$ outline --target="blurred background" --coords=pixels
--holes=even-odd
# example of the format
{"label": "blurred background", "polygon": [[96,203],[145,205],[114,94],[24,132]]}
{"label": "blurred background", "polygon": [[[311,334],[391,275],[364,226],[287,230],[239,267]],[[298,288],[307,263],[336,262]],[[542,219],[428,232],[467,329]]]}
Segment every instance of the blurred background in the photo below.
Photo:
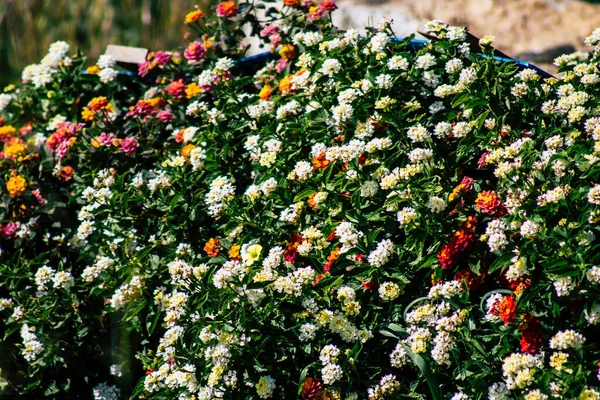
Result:
{"label": "blurred background", "polygon": [[[182,43],[186,29],[182,22],[184,17],[196,4],[206,11],[216,4],[218,0],[0,0],[0,88],[11,82],[17,82],[24,66],[39,61],[46,52],[49,44],[57,40],[67,40],[74,49],[79,48],[93,61],[111,44],[145,47],[152,50],[173,48]],[[492,34],[496,36],[495,47],[514,57],[539,64],[548,69],[552,69],[551,62],[559,54],[583,49],[582,40],[595,28],[600,26],[600,8],[595,1],[566,0],[338,0],[339,9],[333,17],[342,28],[372,26],[378,24],[384,16],[394,21],[393,25],[397,35],[402,37],[414,32],[423,20],[438,19],[451,24],[468,26],[471,32],[477,36]]]}

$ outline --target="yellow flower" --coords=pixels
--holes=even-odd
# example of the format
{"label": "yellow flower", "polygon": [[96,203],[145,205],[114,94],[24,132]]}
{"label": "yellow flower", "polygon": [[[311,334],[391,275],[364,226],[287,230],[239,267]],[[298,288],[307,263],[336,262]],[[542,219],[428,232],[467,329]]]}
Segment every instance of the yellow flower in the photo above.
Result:
{"label": "yellow flower", "polygon": [[285,59],[294,59],[296,56],[295,47],[291,44],[287,44],[282,46],[279,52],[280,56]]}
{"label": "yellow flower", "polygon": [[14,135],[16,131],[16,130],[13,126],[9,125],[5,125],[7,126],[1,126],[0,129],[0,138],[4,139]]}
{"label": "yellow flower", "polygon": [[199,19],[204,17],[204,13],[198,9],[187,14],[185,18],[185,23],[188,24],[195,22]]}
{"label": "yellow flower", "polygon": [[95,117],[95,113],[87,107],[84,107],[84,108],[81,113],[82,119],[85,121],[92,121]]}
{"label": "yellow flower", "polygon": [[14,197],[23,195],[27,187],[27,183],[25,179],[18,175],[12,177],[6,182],[6,186],[11,198]]}
{"label": "yellow flower", "polygon": [[202,92],[202,89],[197,83],[193,82],[188,85],[187,85],[185,89],[186,97],[187,98],[189,99],[196,96]]}
{"label": "yellow flower", "polygon": [[253,263],[259,259],[262,251],[262,245],[257,244],[246,246],[245,244],[242,248],[242,259],[247,266],[251,266]]}
{"label": "yellow flower", "polygon": [[15,158],[16,158],[25,154],[26,152],[26,147],[22,142],[18,140],[15,140],[11,142],[4,145],[4,153],[6,157]]}
{"label": "yellow flower", "polygon": [[236,259],[239,257],[240,251],[241,246],[236,244],[231,247],[228,253],[230,259]]}
{"label": "yellow flower", "polygon": [[86,73],[89,74],[97,74],[99,73],[101,69],[96,65],[92,66],[91,66],[86,69]]}
{"label": "yellow flower", "polygon": [[568,354],[563,352],[555,352],[550,358],[550,366],[556,369],[557,370],[561,370],[564,363],[566,363],[568,358]]}

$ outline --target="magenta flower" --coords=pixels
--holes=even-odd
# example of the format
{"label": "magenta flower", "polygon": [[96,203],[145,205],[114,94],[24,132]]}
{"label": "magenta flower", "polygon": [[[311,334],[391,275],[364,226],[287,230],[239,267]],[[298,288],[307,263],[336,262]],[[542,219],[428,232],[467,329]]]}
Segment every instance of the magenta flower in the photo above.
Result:
{"label": "magenta flower", "polygon": [[156,118],[160,119],[162,122],[167,123],[172,122],[173,120],[173,116],[169,110],[161,110],[156,116]]}
{"label": "magenta flower", "polygon": [[128,155],[134,154],[136,151],[138,147],[138,143],[134,137],[130,137],[123,139],[121,143],[121,149]]}
{"label": "magenta flower", "polygon": [[113,133],[109,133],[108,135],[104,132],[102,132],[99,137],[98,140],[99,144],[102,146],[110,146],[115,138],[115,136]]}
{"label": "magenta flower", "polygon": [[20,226],[20,222],[10,222],[5,225],[1,226],[2,230],[2,234],[6,240],[14,239],[17,235],[17,232]]}
{"label": "magenta flower", "polygon": [[185,58],[193,62],[197,62],[201,60],[205,57],[206,53],[206,49],[204,45],[200,42],[194,41],[188,45],[184,53]]}
{"label": "magenta flower", "polygon": [[162,67],[166,65],[171,59],[171,52],[159,51],[155,53],[154,60],[158,65]]}
{"label": "magenta flower", "polygon": [[150,63],[149,61],[145,61],[145,62],[138,64],[138,75],[142,76],[140,77],[145,77],[148,73],[149,71]]}

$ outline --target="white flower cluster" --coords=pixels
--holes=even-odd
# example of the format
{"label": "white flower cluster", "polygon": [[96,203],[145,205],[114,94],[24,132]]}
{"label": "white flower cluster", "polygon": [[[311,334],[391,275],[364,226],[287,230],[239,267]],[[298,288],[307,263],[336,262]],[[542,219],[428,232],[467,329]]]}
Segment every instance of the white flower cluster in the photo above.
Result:
{"label": "white flower cluster", "polygon": [[235,192],[235,188],[227,177],[222,176],[212,180],[209,191],[206,195],[205,201],[208,206],[208,213],[214,217],[218,217],[221,213],[224,205],[226,201],[232,198]]}
{"label": "white flower cluster", "polygon": [[302,111],[302,107],[300,105],[296,100],[292,100],[284,105],[277,109],[277,119],[287,119],[294,116],[298,115]]}
{"label": "white flower cluster", "polygon": [[46,294],[48,289],[49,289],[47,285],[52,282],[54,288],[58,289],[61,288],[65,290],[69,290],[74,284],[74,280],[70,272],[62,271],[55,272],[52,268],[47,266],[44,266],[39,268],[35,275],[35,282],[37,286],[37,295],[40,296]]}
{"label": "white flower cluster", "polygon": [[263,195],[268,196],[274,192],[277,188],[278,184],[275,178],[270,178],[265,181],[259,184],[252,184],[246,189],[245,194],[250,200],[252,203],[258,199]]}
{"label": "white flower cluster", "polygon": [[216,288],[221,289],[228,286],[234,286],[233,282],[234,278],[242,279],[245,275],[246,272],[243,264],[238,260],[229,260],[223,264],[222,267],[216,270],[213,276],[213,284]]}
{"label": "white flower cluster", "polygon": [[368,389],[368,400],[383,400],[388,398],[392,394],[400,387],[400,383],[393,375],[389,374],[389,375],[384,376],[376,386]]}
{"label": "white flower cluster", "polygon": [[320,356],[320,360],[323,366],[322,371],[323,382],[329,385],[333,384],[339,380],[343,377],[343,373],[341,367],[337,364],[340,353],[339,348],[334,345],[326,345],[321,349]]}
{"label": "white flower cluster", "polygon": [[506,387],[511,390],[519,389],[523,389],[532,384],[535,380],[536,372],[544,367],[543,362],[543,353],[535,356],[529,354],[513,353],[504,359],[502,369]]}
{"label": "white flower cluster", "polygon": [[255,387],[257,391],[257,395],[262,399],[266,399],[271,398],[276,387],[274,379],[270,376],[262,376],[256,384]]}
{"label": "white flower cluster", "polygon": [[505,222],[499,219],[494,219],[487,224],[486,231],[486,235],[488,235],[487,242],[491,252],[497,252],[503,249],[508,243],[508,241],[505,232],[508,228]]}
{"label": "white flower cluster", "polygon": [[57,72],[60,65],[71,65],[71,60],[66,55],[70,47],[65,41],[59,41],[50,45],[48,54],[43,58],[40,64],[33,64],[28,66],[23,70],[22,79],[25,83],[31,81],[36,88],[41,88],[53,81],[53,75]]}
{"label": "white flower cluster", "polygon": [[116,386],[110,385],[106,382],[99,384],[93,388],[93,396],[94,400],[119,400],[121,393],[120,389]]}
{"label": "white flower cluster", "polygon": [[344,221],[337,226],[335,230],[335,236],[339,238],[339,242],[343,245],[340,249],[340,253],[344,253],[358,244],[358,242],[363,235],[363,233],[359,231],[349,222]]}
{"label": "white flower cluster", "polygon": [[454,280],[434,285],[429,291],[428,298],[432,299],[443,298],[449,299],[461,293],[463,289],[460,282]]}
{"label": "white flower cluster", "polygon": [[36,360],[38,356],[44,349],[43,345],[38,339],[38,337],[31,331],[36,329],[30,329],[28,325],[24,324],[21,329],[21,337],[23,341],[23,347],[21,351],[25,360],[30,362]]}
{"label": "white flower cluster", "polygon": [[273,113],[275,109],[274,107],[274,103],[270,101],[259,101],[257,104],[251,105],[246,108],[246,111],[251,119],[258,119]]}
{"label": "white flower cluster", "polygon": [[0,111],[3,111],[9,105],[12,100],[13,97],[10,94],[6,93],[1,93],[0,96]]}
{"label": "white flower cluster", "polygon": [[391,257],[394,253],[394,243],[389,239],[385,239],[377,244],[377,247],[369,254],[368,259],[369,264],[375,267],[380,267],[387,263]]}
{"label": "white flower cluster", "polygon": [[283,293],[290,296],[299,297],[301,296],[303,286],[313,282],[315,278],[316,274],[312,267],[302,267],[284,276],[277,278],[273,284],[273,289],[279,293]]}
{"label": "white flower cluster", "polygon": [[305,206],[304,202],[298,202],[289,206],[281,212],[279,219],[280,221],[289,223],[294,225],[297,224],[300,217]]}
{"label": "white flower cluster", "polygon": [[570,348],[575,349],[581,349],[586,340],[586,338],[580,333],[573,330],[567,330],[563,331],[560,331],[553,336],[550,340],[550,348],[558,350],[565,350]]}
{"label": "white flower cluster", "polygon": [[115,291],[109,302],[112,307],[116,310],[123,308],[126,304],[140,296],[143,286],[141,277],[137,276],[133,276],[128,284],[123,285]]}

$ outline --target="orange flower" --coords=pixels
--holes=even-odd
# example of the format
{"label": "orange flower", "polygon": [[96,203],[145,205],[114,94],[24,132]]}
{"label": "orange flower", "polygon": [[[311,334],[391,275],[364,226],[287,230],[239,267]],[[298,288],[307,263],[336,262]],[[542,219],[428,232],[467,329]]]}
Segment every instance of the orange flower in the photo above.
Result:
{"label": "orange flower", "polygon": [[283,4],[289,7],[297,7],[301,5],[301,0],[284,0]]}
{"label": "orange flower", "polygon": [[259,96],[261,100],[265,101],[271,99],[272,95],[272,87],[268,84],[264,86],[259,93]]}
{"label": "orange flower", "polygon": [[11,177],[6,183],[6,187],[9,193],[10,197],[20,196],[24,194],[27,187],[27,181],[21,176],[17,175]]}
{"label": "orange flower", "polygon": [[197,83],[193,82],[188,85],[185,87],[186,98],[190,99],[196,96],[202,92],[202,89]]}
{"label": "orange flower", "polygon": [[204,17],[204,13],[198,9],[188,13],[185,18],[185,23],[188,24],[195,22],[199,19]]}
{"label": "orange flower", "polygon": [[196,147],[196,146],[192,144],[187,144],[189,145],[184,146],[181,151],[181,156],[187,158],[190,156],[191,151],[195,149]]}
{"label": "orange flower", "polygon": [[494,305],[493,312],[499,317],[503,320],[504,324],[514,323],[516,315],[516,310],[517,304],[513,296],[505,296]]}
{"label": "orange flower", "polygon": [[326,159],[326,155],[325,152],[320,153],[317,157],[312,158],[312,162],[314,170],[315,169],[325,169],[330,163],[330,161]]}
{"label": "orange flower", "polygon": [[217,6],[217,16],[229,18],[236,16],[238,12],[238,9],[234,1],[224,1]]}
{"label": "orange flower", "polygon": [[334,261],[338,259],[339,257],[340,250],[341,249],[337,248],[330,252],[330,253],[328,257],[327,258],[328,262],[325,264],[324,269],[325,272],[329,272]]}
{"label": "orange flower", "polygon": [[234,259],[239,259],[240,252],[241,246],[239,245],[233,245],[228,252],[229,258]]}
{"label": "orange flower", "polygon": [[74,173],[74,169],[72,167],[68,166],[64,166],[63,168],[62,166],[60,177],[65,181],[67,181],[71,179]]}
{"label": "orange flower", "polygon": [[103,96],[99,96],[92,99],[88,104],[89,109],[93,111],[99,111],[103,109],[107,106],[109,102],[107,98]]}
{"label": "orange flower", "polygon": [[497,193],[493,191],[483,191],[478,194],[475,204],[477,209],[481,212],[498,217],[506,214],[507,210],[501,202],[501,200]]}
{"label": "orange flower", "polygon": [[92,66],[91,66],[86,69],[86,73],[89,74],[97,74],[102,70],[96,65]]}
{"label": "orange flower", "polygon": [[16,129],[12,126],[11,125],[7,125],[5,126],[1,126],[0,129],[0,140],[5,140],[10,137],[14,135],[16,133]]}
{"label": "orange flower", "polygon": [[292,92],[292,88],[291,77],[289,76],[284,76],[279,83],[279,91],[284,95],[288,94]]}
{"label": "orange flower", "polygon": [[281,47],[281,48],[279,52],[280,56],[285,59],[294,59],[296,58],[296,54],[295,47],[291,44],[286,44]]}
{"label": "orange flower", "polygon": [[205,253],[206,252],[208,256],[213,257],[219,256],[218,255],[220,251],[220,242],[217,238],[212,238],[205,244],[204,249]]}
{"label": "orange flower", "polygon": [[314,199],[316,193],[312,193],[314,194],[309,195],[308,199],[308,203],[311,208],[314,208],[317,204],[317,203]]}

